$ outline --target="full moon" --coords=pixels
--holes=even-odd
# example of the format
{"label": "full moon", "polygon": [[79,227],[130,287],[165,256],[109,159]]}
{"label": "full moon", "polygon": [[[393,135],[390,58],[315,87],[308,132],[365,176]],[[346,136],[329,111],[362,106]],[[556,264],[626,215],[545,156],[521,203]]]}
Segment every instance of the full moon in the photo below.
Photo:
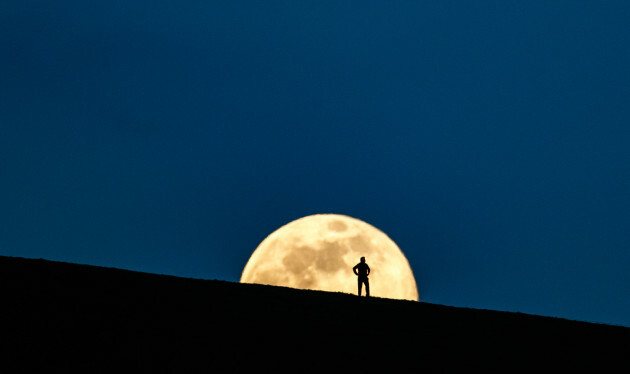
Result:
{"label": "full moon", "polygon": [[264,239],[253,253],[242,272],[241,282],[291,287],[296,288],[357,294],[357,279],[352,269],[364,256],[371,269],[369,279],[371,296],[396,299],[419,300],[418,292],[414,275],[406,258],[397,245],[384,233],[368,223],[348,216],[335,214],[318,214],[300,218],[281,227]]}

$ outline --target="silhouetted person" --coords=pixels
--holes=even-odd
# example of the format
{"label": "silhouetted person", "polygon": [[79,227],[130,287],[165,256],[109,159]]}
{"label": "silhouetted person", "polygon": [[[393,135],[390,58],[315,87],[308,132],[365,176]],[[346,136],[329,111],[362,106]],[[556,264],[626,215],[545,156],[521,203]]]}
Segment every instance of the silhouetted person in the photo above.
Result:
{"label": "silhouetted person", "polygon": [[370,296],[369,291],[369,283],[368,276],[370,272],[370,268],[365,261],[365,257],[361,257],[361,262],[354,266],[353,269],[354,274],[358,276],[358,295],[361,296],[362,284],[365,284],[366,296]]}

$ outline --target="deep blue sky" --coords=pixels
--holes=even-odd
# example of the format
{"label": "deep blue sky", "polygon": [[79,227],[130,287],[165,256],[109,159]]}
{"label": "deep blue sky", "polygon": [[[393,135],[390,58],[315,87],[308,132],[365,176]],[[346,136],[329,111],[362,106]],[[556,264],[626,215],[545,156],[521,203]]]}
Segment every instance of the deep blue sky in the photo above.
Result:
{"label": "deep blue sky", "polygon": [[422,301],[458,306],[515,311],[630,326],[630,2],[626,1],[305,1],[15,1],[0,2],[0,254],[81,263],[197,278],[237,281],[250,254],[269,233],[291,220],[314,213],[342,213],[367,221],[387,233],[404,251],[417,278]]}

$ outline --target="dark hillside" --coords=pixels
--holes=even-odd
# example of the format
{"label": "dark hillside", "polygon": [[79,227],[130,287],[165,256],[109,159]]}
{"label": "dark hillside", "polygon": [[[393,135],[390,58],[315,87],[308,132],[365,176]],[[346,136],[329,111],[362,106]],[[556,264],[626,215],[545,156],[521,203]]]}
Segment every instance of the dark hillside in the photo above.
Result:
{"label": "dark hillside", "polygon": [[595,324],[522,314],[458,308],[422,303],[374,298],[367,299],[345,294],[297,290],[287,288],[181,278],[57,262],[0,257],[0,281],[2,294],[1,333],[4,346],[0,371],[4,373],[49,372],[111,373],[116,372],[285,372],[296,373],[328,371],[333,372],[459,372],[476,370],[508,372],[562,370],[588,370],[592,372],[630,372],[630,328]]}

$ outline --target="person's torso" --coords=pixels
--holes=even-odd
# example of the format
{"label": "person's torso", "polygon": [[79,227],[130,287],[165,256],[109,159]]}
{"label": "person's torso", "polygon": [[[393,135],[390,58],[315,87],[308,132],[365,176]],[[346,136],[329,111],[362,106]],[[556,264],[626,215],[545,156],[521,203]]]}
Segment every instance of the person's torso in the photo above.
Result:
{"label": "person's torso", "polygon": [[359,276],[363,277],[367,277],[368,273],[369,266],[365,263],[360,263],[357,265],[357,269]]}

